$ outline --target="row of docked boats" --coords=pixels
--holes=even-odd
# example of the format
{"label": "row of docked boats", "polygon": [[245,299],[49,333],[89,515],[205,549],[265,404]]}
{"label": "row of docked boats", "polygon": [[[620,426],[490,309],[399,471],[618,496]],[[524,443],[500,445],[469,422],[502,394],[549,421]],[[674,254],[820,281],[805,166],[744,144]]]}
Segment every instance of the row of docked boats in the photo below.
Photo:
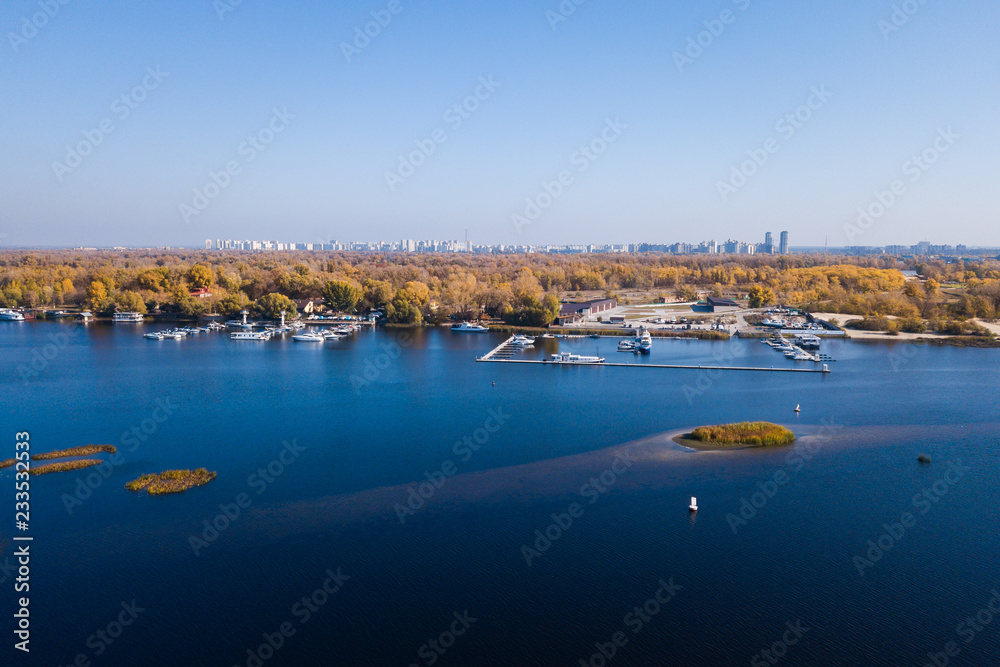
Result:
{"label": "row of docked boats", "polygon": [[650,332],[643,326],[641,326],[632,340],[623,340],[618,343],[618,352],[631,352],[637,354],[649,354],[651,350],[652,338]]}
{"label": "row of docked boats", "polygon": [[818,362],[822,360],[818,355],[814,355],[803,349],[806,344],[815,349],[819,349],[819,339],[813,335],[810,340],[803,340],[803,336],[797,339],[797,343],[792,343],[780,336],[769,339],[762,339],[762,343],[769,345],[773,349],[782,353],[787,358],[797,361],[811,361]]}
{"label": "row of docked boats", "polygon": [[188,326],[143,334],[146,339],[155,340],[173,339],[178,340],[194,335],[216,331],[224,329],[222,325],[212,322],[205,326]]}
{"label": "row of docked boats", "polygon": [[300,333],[293,336],[293,340],[297,342],[316,343],[322,343],[328,341],[335,341],[349,336],[357,331],[358,326],[353,324],[348,324],[331,329],[325,328],[318,331],[312,331]]}

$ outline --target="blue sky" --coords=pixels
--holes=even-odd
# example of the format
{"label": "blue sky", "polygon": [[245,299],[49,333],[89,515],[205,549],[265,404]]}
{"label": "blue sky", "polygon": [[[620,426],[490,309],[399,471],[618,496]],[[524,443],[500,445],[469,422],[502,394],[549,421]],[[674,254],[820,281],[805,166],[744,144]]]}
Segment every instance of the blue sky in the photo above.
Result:
{"label": "blue sky", "polygon": [[[765,231],[790,230],[793,245],[880,245],[921,241],[1000,246],[996,199],[1000,57],[1000,6],[987,0],[950,3],[914,0],[897,31],[886,30],[899,3],[879,0],[828,2],[733,0],[693,3],[585,1],[556,23],[557,0],[294,3],[245,0],[221,16],[212,0],[159,3],[53,2],[46,17],[38,1],[8,0],[0,10],[0,153],[0,245],[195,245],[207,238],[263,238],[283,241],[437,239],[463,238],[484,243],[578,243],[761,240]],[[372,11],[392,20],[347,60],[342,46],[373,20]],[[704,47],[679,68],[675,56],[700,38]],[[400,165],[419,143],[435,150],[414,156],[412,174]],[[804,119],[792,133],[778,122],[798,110]],[[915,169],[910,157],[926,152],[935,162]],[[474,94],[464,117],[445,113]],[[271,141],[258,150],[245,142],[254,134]],[[113,131],[94,144],[102,123]],[[877,214],[859,223],[859,207]],[[84,157],[67,156],[83,142]]]}

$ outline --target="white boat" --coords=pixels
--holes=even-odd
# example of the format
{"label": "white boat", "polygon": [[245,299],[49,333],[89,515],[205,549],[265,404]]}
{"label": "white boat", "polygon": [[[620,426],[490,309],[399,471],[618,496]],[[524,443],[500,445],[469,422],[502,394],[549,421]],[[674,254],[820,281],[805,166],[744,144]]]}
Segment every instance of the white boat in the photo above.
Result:
{"label": "white boat", "polygon": [[3,308],[5,309],[0,309],[0,320],[9,321],[24,321],[25,319],[22,313],[14,310]]}
{"label": "white boat", "polygon": [[515,335],[509,344],[514,347],[530,347],[534,345],[535,339],[531,337],[520,335]]}
{"label": "white boat", "polygon": [[113,322],[117,323],[121,322],[134,323],[142,322],[144,318],[142,314],[137,312],[116,312],[113,316]]}
{"label": "white boat", "polygon": [[636,352],[636,345],[634,341],[628,340],[621,340],[618,345],[618,352]]}
{"label": "white boat", "polygon": [[152,340],[161,340],[165,337],[161,332],[152,332],[144,334],[144,338]]}
{"label": "white boat", "polygon": [[270,339],[270,333],[265,331],[260,332],[248,331],[240,331],[238,332],[233,332],[229,335],[231,340],[255,340],[262,341]]}
{"label": "white boat", "polygon": [[604,363],[605,359],[603,357],[579,355],[566,352],[561,352],[551,355],[550,363],[565,364],[595,364]]}
{"label": "white boat", "polygon": [[635,346],[642,354],[648,354],[651,350],[651,341],[652,343],[651,335],[645,327],[640,327],[640,328],[635,337]]}
{"label": "white boat", "polygon": [[457,332],[488,332],[490,328],[476,324],[471,324],[467,322],[463,322],[461,325],[452,325],[451,330]]}
{"label": "white boat", "polygon": [[322,334],[310,332],[306,333],[298,334],[292,337],[294,341],[301,342],[317,342],[322,343],[327,339]]}

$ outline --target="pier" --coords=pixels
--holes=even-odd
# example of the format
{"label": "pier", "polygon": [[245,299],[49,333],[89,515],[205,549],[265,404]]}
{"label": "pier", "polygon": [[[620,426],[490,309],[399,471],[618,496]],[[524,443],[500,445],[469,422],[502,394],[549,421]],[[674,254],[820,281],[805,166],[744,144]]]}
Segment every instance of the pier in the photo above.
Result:
{"label": "pier", "polygon": [[614,367],[629,368],[728,371],[798,373],[827,374],[831,372],[825,363],[822,368],[754,367],[729,366],[691,365],[665,364],[643,364],[610,362],[579,364],[566,364],[544,360],[536,360],[516,359],[512,358],[515,350],[507,348],[513,339],[513,336],[504,341],[484,355],[476,358],[477,362],[507,363],[554,366],[568,365],[576,367]]}

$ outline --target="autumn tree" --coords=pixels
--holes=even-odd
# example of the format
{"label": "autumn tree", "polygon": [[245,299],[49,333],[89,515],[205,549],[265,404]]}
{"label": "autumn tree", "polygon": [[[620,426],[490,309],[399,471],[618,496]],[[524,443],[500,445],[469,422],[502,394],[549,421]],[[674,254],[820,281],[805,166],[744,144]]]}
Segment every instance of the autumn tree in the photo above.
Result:
{"label": "autumn tree", "polygon": [[280,319],[282,311],[286,311],[286,317],[294,317],[297,313],[295,305],[288,297],[278,293],[269,293],[259,298],[253,305],[253,311],[257,314],[265,319]]}
{"label": "autumn tree", "polygon": [[194,288],[208,288],[213,284],[214,278],[214,273],[211,268],[203,264],[195,264],[188,272],[186,277],[189,284]]}
{"label": "autumn tree", "polygon": [[337,312],[352,312],[359,302],[361,295],[361,291],[353,283],[346,281],[330,281],[325,284],[322,291],[323,296],[330,308]]}

